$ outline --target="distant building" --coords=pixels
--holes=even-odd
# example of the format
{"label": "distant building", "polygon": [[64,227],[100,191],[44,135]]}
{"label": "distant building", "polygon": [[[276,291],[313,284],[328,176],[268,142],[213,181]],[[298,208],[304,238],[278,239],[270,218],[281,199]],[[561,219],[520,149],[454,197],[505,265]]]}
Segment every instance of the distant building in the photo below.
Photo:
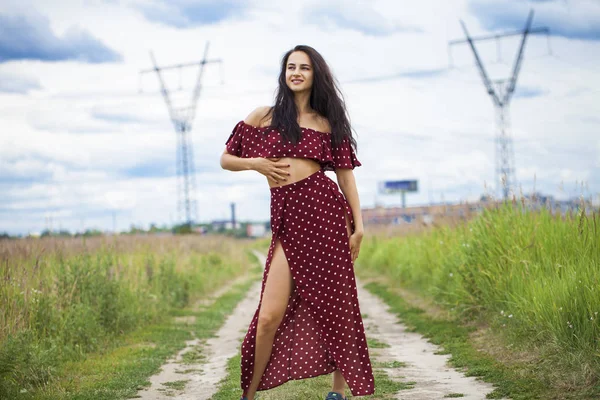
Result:
{"label": "distant building", "polygon": [[262,223],[254,223],[250,224],[251,223],[247,224],[246,229],[247,236],[252,237],[261,237],[266,236],[267,232],[267,229],[266,224]]}
{"label": "distant building", "polygon": [[536,192],[530,195],[523,196],[526,201],[526,204],[529,209],[537,210],[543,207],[549,209],[554,213],[559,212],[564,215],[567,211],[576,211],[584,205],[588,211],[594,209],[591,199],[573,198],[565,200],[556,200],[552,195],[545,195]]}
{"label": "distant building", "polygon": [[468,213],[479,212],[490,203],[477,202],[472,203],[445,204],[405,207],[385,207],[379,206],[372,208],[364,208],[360,210],[365,224],[396,225],[406,223],[411,223],[416,221],[431,224],[434,220],[436,216],[452,216],[465,217]]}
{"label": "distant building", "polygon": [[211,220],[212,229],[215,230],[219,230],[224,229],[226,230],[237,229],[241,226],[240,225],[236,220],[235,227],[231,220],[213,220],[212,222]]}
{"label": "distant building", "polygon": [[[436,216],[465,218],[469,214],[481,212],[485,208],[495,207],[503,203],[503,200],[497,200],[487,195],[482,195],[479,201],[454,204],[440,204],[406,207],[384,207],[379,205],[375,207],[361,209],[364,224],[387,225],[409,224],[413,222],[421,222],[427,225],[432,224]],[[554,213],[564,214],[569,211],[575,211],[582,207],[582,202],[588,211],[594,208],[591,199],[574,198],[566,200],[555,200],[553,196],[535,193],[530,195],[524,195],[520,198],[516,198],[515,201],[524,205],[526,209],[532,210],[547,209]]]}

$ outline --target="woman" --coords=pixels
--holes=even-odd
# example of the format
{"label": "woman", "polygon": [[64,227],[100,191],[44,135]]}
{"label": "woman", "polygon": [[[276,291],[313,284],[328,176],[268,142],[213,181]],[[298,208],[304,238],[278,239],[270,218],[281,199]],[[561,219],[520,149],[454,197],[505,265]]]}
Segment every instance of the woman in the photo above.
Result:
{"label": "woman", "polygon": [[[326,399],[343,400],[346,383],[354,396],[374,393],[374,383],[367,344],[358,303],[353,263],[357,257],[364,232],[353,168],[360,165],[352,147],[356,147],[342,97],[328,66],[321,55],[310,46],[299,45],[286,53],[282,59],[278,91],[274,107],[259,107],[236,125],[226,142],[226,148],[221,157],[221,168],[233,171],[254,170],[266,176],[271,191],[271,220],[272,238],[263,275],[260,301],[241,347],[241,384],[244,400],[254,400],[256,391],[270,389],[287,381],[333,373],[333,386]],[[335,170],[339,185],[325,175],[324,170]]]}

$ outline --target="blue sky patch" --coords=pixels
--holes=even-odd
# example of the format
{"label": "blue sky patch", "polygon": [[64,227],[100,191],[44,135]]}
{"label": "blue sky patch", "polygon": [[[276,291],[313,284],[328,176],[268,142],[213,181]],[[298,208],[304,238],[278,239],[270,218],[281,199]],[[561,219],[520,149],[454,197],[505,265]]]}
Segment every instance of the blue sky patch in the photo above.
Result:
{"label": "blue sky patch", "polygon": [[124,124],[129,123],[140,123],[145,121],[132,115],[124,113],[117,113],[95,110],[91,110],[91,116],[95,119],[100,120],[112,123]]}
{"label": "blue sky patch", "polygon": [[543,89],[539,87],[525,86],[519,85],[518,82],[516,88],[514,92],[514,98],[531,98],[540,97],[548,94],[548,91]]}
{"label": "blue sky patch", "polygon": [[3,73],[0,72],[0,93],[7,93],[26,94],[33,90],[38,90],[43,88],[37,78],[25,76]]}
{"label": "blue sky patch", "polygon": [[109,48],[85,30],[75,27],[71,27],[62,38],[57,37],[51,30],[48,18],[38,14],[26,15],[6,15],[0,14],[0,63],[15,60],[26,60],[59,61],[73,60],[90,63],[120,62],[123,58],[119,53]]}
{"label": "blue sky patch", "polygon": [[398,24],[387,19],[376,11],[371,8],[367,8],[361,9],[359,6],[349,3],[340,8],[333,5],[321,5],[317,7],[306,9],[303,17],[305,23],[321,26],[334,26],[338,28],[354,30],[370,36],[386,36],[398,32],[422,32],[422,29],[411,26]]}
{"label": "blue sky patch", "polygon": [[173,1],[139,5],[138,8],[146,19],[181,29],[190,28],[198,26],[214,24],[244,12],[246,8],[245,2],[230,0],[212,0],[196,1],[177,0]]}
{"label": "blue sky patch", "polygon": [[369,77],[355,79],[353,80],[344,81],[344,84],[353,83],[375,82],[391,80],[398,79],[418,79],[416,80],[435,78],[446,74],[448,70],[444,68],[439,69],[428,69],[408,71],[401,72],[393,74]]}
{"label": "blue sky patch", "polygon": [[470,0],[469,5],[470,12],[476,17],[483,28],[488,31],[509,30],[518,30],[524,28],[530,9],[534,8],[534,14],[532,27],[548,27],[551,35],[574,39],[593,41],[600,40],[600,2],[584,2],[580,3],[548,0],[526,1],[518,1],[514,0],[509,2],[497,0]]}
{"label": "blue sky patch", "polygon": [[[157,157],[152,160],[129,167],[118,169],[117,174],[122,178],[135,178],[139,177],[150,178],[159,178],[172,177],[176,175],[175,164],[175,148],[171,149],[166,149],[166,156],[164,152],[161,156]],[[214,173],[222,170],[220,166],[212,160],[199,160],[195,158],[196,182],[200,183],[199,173]],[[215,184],[220,184],[220,181]]]}
{"label": "blue sky patch", "polygon": [[[128,178],[143,177],[152,177],[157,178],[175,176],[175,161],[158,159],[143,163],[127,168],[122,169],[117,173],[122,177]],[[172,150],[173,156],[175,158],[175,149]]]}

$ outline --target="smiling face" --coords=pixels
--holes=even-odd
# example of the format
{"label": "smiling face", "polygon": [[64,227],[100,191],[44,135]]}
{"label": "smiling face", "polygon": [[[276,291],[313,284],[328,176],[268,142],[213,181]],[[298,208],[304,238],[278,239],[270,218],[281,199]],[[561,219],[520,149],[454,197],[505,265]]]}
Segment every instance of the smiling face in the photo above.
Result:
{"label": "smiling face", "polygon": [[296,51],[291,53],[287,60],[286,69],[286,84],[294,93],[311,90],[313,82],[313,68],[312,63],[308,55],[302,51]]}

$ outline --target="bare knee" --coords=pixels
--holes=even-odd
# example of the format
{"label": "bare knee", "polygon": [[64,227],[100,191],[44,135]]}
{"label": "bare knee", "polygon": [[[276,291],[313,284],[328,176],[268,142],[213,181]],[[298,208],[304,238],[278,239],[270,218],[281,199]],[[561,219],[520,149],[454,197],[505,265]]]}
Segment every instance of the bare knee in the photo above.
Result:
{"label": "bare knee", "polygon": [[274,334],[278,327],[281,321],[282,316],[269,312],[260,312],[258,319],[257,334],[266,336]]}

